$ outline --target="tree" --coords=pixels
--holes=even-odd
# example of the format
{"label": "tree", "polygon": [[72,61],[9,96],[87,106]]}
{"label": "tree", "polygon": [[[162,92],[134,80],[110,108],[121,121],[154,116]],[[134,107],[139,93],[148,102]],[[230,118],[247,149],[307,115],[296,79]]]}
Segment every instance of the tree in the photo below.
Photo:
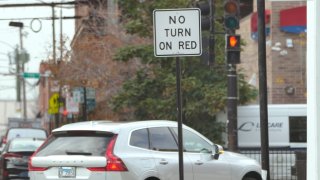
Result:
{"label": "tree", "polygon": [[114,93],[118,91],[123,81],[132,75],[139,63],[133,62],[125,62],[113,61],[112,58],[116,49],[126,44],[132,43],[129,41],[135,41],[140,42],[140,40],[125,33],[118,24],[117,4],[113,1],[99,0],[91,0],[85,3],[77,5],[75,13],[83,18],[77,20],[76,24],[77,28],[77,33],[72,42],[72,50],[68,51],[66,58],[56,64],[56,70],[55,77],[59,82],[61,86],[67,85],[71,93],[73,88],[80,87],[87,87],[94,88],[96,93],[96,104],[95,109],[88,114],[90,119],[118,119],[116,114],[114,114],[106,102],[110,100]]}
{"label": "tree", "polygon": [[[120,113],[129,109],[133,111],[132,116],[125,117],[124,120],[129,119],[139,119],[143,120],[150,119],[167,119],[176,120],[177,115],[176,106],[176,93],[175,60],[172,58],[157,58],[153,56],[153,44],[145,44],[138,46],[130,46],[120,49],[117,53],[114,59],[118,61],[136,61],[138,58],[145,66],[136,72],[136,75],[124,83],[122,89],[113,99],[111,104],[116,112]],[[194,57],[182,58],[182,81],[183,117],[184,123],[194,128],[216,142],[221,143],[221,135],[224,130],[224,124],[216,121],[215,114],[224,109],[226,105],[227,87],[227,75],[226,66],[224,60],[224,36],[218,35],[215,37],[216,47],[215,65],[212,67],[205,66],[198,57]],[[147,38],[152,38],[152,13],[154,9],[165,9],[189,7],[193,2],[185,0],[172,1],[168,0],[146,1],[126,0],[123,0],[118,3],[122,11],[122,22],[125,26],[128,33],[135,34]],[[238,87],[240,96],[239,103],[242,104],[254,99],[258,93],[254,88],[244,81],[244,77],[240,73],[239,78]],[[216,23],[217,31],[222,31],[222,24]],[[221,6],[221,2],[217,2],[217,6]]]}

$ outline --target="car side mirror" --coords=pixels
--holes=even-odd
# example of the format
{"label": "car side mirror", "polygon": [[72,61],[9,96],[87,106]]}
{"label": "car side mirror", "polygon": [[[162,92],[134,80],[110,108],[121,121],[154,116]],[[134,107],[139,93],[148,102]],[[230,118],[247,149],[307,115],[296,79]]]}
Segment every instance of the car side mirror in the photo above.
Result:
{"label": "car side mirror", "polygon": [[213,154],[213,158],[217,160],[218,159],[219,159],[220,154],[223,154],[224,152],[223,147],[220,145],[216,144],[214,145],[215,153]]}

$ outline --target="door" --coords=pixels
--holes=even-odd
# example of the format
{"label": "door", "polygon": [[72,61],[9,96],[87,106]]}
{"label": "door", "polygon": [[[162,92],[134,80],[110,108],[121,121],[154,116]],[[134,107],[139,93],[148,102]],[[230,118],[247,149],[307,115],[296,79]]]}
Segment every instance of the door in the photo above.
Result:
{"label": "door", "polygon": [[[231,170],[228,162],[223,159],[223,153],[219,159],[214,159],[212,155],[213,155],[213,145],[196,133],[190,130],[183,129],[183,141],[184,145],[185,153],[190,160],[192,164],[193,170],[193,180],[231,180]],[[178,129],[174,128],[175,133],[177,134],[177,130]]]}
{"label": "door", "polygon": [[[178,146],[173,134],[174,133],[170,131],[168,127],[156,127],[154,128],[149,128],[150,143],[152,152],[160,178],[166,180],[179,180],[179,159]],[[188,157],[184,154],[183,160],[184,162],[184,180],[193,180],[192,170],[192,166],[191,162]]]}

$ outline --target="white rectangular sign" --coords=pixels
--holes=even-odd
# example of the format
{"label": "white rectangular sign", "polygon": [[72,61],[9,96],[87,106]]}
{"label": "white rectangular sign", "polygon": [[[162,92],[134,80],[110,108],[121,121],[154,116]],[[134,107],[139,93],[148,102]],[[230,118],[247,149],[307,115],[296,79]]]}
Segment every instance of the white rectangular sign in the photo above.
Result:
{"label": "white rectangular sign", "polygon": [[70,113],[79,113],[79,105],[78,103],[74,101],[73,97],[72,97],[68,95],[66,98],[66,110]]}
{"label": "white rectangular sign", "polygon": [[196,8],[188,8],[184,9],[168,9],[154,10],[153,15],[154,39],[154,53],[156,57],[189,56],[200,56],[202,51],[201,34],[201,13],[200,9]]}

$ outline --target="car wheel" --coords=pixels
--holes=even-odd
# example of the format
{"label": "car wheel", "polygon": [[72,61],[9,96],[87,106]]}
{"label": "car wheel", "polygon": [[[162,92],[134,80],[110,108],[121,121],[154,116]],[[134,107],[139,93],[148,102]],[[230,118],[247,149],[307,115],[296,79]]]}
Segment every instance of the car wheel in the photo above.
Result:
{"label": "car wheel", "polygon": [[150,177],[150,178],[145,179],[147,180],[160,180],[158,178],[154,177]]}

